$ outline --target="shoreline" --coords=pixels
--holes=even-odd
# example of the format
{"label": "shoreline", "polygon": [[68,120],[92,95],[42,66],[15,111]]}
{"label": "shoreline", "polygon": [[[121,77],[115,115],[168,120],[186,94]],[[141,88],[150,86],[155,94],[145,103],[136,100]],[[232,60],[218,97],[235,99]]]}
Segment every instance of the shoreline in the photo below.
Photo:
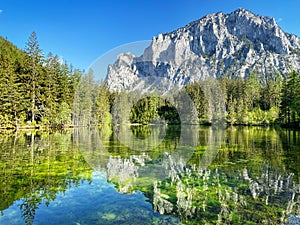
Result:
{"label": "shoreline", "polygon": [[[34,130],[39,131],[60,130],[64,130],[80,128],[101,128],[101,126],[97,126],[69,125],[58,127],[50,127],[37,125],[35,126],[25,125],[27,126],[11,127],[0,127],[0,132],[3,131],[32,131]],[[229,127],[263,127],[265,128],[270,127],[274,128],[285,129],[300,130],[300,127],[276,124],[237,124],[223,123],[224,127],[228,128]],[[185,123],[186,124],[174,123],[152,123],[148,124],[136,123],[131,123],[127,124],[117,124],[117,126],[123,126],[121,125],[132,126],[158,126],[156,125],[162,126],[160,125],[169,126],[180,126],[184,125],[197,126],[215,126],[211,123],[193,123],[189,124]]]}

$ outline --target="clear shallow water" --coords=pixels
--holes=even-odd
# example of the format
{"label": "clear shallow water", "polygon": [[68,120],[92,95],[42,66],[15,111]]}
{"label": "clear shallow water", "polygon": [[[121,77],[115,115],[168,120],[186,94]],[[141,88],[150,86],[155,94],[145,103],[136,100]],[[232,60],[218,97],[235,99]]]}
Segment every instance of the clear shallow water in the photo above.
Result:
{"label": "clear shallow water", "polygon": [[[147,200],[141,192],[126,195],[118,193],[112,184],[108,183],[104,173],[94,172],[92,175],[93,182],[84,181],[77,187],[71,187],[66,192],[57,194],[56,199],[47,206],[44,204],[39,205],[39,206],[34,217],[34,224],[51,224],[55,225],[60,224],[131,224],[149,224],[153,223],[166,224],[179,224],[179,220],[168,216],[163,216],[158,213],[153,212],[152,206]],[[15,202],[12,206],[2,212],[2,217],[0,217],[0,224],[24,224],[24,216],[22,217],[20,210],[20,206],[24,202],[21,200]]]}
{"label": "clear shallow water", "polygon": [[1,145],[0,150],[0,192],[0,224],[172,224],[286,224],[290,215],[300,215],[300,188],[299,184],[300,168],[300,147],[299,132],[256,127],[250,128],[238,128],[214,129],[210,127],[164,127],[146,126],[126,128],[114,131],[106,130],[102,132],[82,130],[76,130],[65,133],[45,134],[17,134],[0,136]]}

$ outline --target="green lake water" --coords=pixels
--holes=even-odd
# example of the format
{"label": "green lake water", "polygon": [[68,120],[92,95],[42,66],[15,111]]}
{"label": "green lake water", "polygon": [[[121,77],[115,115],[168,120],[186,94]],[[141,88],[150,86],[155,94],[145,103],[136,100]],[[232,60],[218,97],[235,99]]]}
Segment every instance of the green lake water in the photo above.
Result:
{"label": "green lake water", "polygon": [[63,225],[116,224],[292,224],[299,224],[300,207],[300,131],[257,127],[238,127],[220,128],[200,126],[170,126],[139,126],[106,128],[101,131],[90,129],[75,130],[51,133],[26,133],[0,134],[0,225],[44,224]]}

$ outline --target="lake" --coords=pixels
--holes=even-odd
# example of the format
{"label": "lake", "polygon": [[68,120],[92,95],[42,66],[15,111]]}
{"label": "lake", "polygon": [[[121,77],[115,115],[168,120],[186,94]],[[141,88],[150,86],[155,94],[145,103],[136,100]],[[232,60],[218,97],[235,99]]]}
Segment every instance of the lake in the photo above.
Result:
{"label": "lake", "polygon": [[300,131],[258,127],[237,127],[177,126],[154,125],[152,126],[105,127],[102,131],[91,129],[77,129],[61,132],[48,133],[44,132],[22,132],[7,134],[0,134],[0,225],[41,224],[81,225],[94,224],[280,224],[297,223],[300,211]]}

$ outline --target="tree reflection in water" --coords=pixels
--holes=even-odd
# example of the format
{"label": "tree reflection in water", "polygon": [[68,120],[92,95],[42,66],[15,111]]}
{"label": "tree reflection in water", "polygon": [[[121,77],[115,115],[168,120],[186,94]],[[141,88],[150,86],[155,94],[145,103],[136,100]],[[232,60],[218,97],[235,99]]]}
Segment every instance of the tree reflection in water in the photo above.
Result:
{"label": "tree reflection in water", "polygon": [[[100,185],[110,185],[110,193],[104,198],[109,204],[102,201],[101,196],[105,195],[100,189],[87,183],[83,188],[86,194],[78,199],[89,198],[88,204],[77,202],[77,197],[73,194],[63,209],[70,207],[79,208],[84,212],[68,223],[87,223],[93,221],[100,224],[123,222],[130,222],[129,218],[135,218],[135,221],[151,221],[178,224],[177,216],[183,224],[285,224],[290,216],[300,216],[300,187],[299,183],[300,161],[299,151],[300,147],[299,131],[279,131],[268,128],[230,128],[219,130],[212,127],[186,126],[164,126],[162,131],[159,126],[140,127],[136,126],[121,128],[111,131],[109,127],[100,131],[92,129],[73,130],[73,132],[48,134],[44,133],[36,134],[32,133],[0,136],[1,141],[0,150],[0,183],[0,212],[13,205],[18,205],[25,223],[32,224],[42,205],[47,205],[56,200],[59,193],[63,193],[75,186],[80,186],[83,181],[92,182],[92,170],[102,172],[104,182]],[[135,211],[127,203],[124,197],[133,198],[138,197],[141,208]],[[142,208],[145,199],[151,203],[149,212]],[[171,215],[171,217],[157,218],[158,213]],[[121,193],[116,196],[111,194],[116,188]],[[71,219],[63,213],[56,216],[60,217]],[[129,140],[123,144],[120,138]],[[83,191],[78,187],[77,195]],[[106,179],[115,185],[107,184]],[[118,201],[123,198],[122,206]],[[93,206],[95,200],[99,206]],[[118,216],[121,211],[127,213]],[[152,208],[157,214],[153,216]],[[126,136],[126,132],[130,132],[130,136]],[[127,195],[135,192],[140,194]],[[122,137],[116,132],[122,132]],[[95,194],[100,199],[94,199]],[[79,220],[83,215],[85,220]],[[110,199],[113,195],[116,199]],[[53,208],[58,207],[56,203]]]}
{"label": "tree reflection in water", "polygon": [[91,181],[91,170],[89,166],[84,160],[80,152],[74,146],[71,139],[71,132],[66,133],[61,133],[49,134],[45,133],[37,134],[33,133],[23,134],[18,133],[9,136],[5,135],[1,137],[2,143],[0,147],[0,160],[1,168],[0,181],[3,185],[0,186],[0,209],[1,211],[9,207],[13,202],[18,200],[21,213],[24,220],[25,224],[33,224],[36,212],[41,204],[49,205],[51,201],[54,201],[58,193],[63,193],[72,186],[77,186],[85,180]]}
{"label": "tree reflection in water", "polygon": [[[287,140],[279,137],[284,133],[272,129],[256,128],[230,128],[225,131],[214,130],[213,128],[197,128],[195,134],[201,137],[195,149],[179,142],[177,137],[164,140],[154,151],[137,154],[133,151],[131,156],[127,150],[125,154],[119,151],[117,155],[113,155],[113,148],[106,164],[108,180],[116,184],[118,189],[122,193],[131,193],[135,190],[142,190],[152,203],[154,210],[162,214],[171,214],[179,217],[184,224],[192,224],[196,223],[203,224],[239,224],[243,223],[268,224],[281,224],[288,221],[288,216],[292,214],[300,215],[300,191],[299,178],[294,172],[299,176],[299,171],[291,171],[287,154],[292,154],[282,147],[288,145]],[[299,139],[293,144],[299,151]],[[189,137],[191,141],[194,137]],[[291,159],[294,163],[296,159]]]}

